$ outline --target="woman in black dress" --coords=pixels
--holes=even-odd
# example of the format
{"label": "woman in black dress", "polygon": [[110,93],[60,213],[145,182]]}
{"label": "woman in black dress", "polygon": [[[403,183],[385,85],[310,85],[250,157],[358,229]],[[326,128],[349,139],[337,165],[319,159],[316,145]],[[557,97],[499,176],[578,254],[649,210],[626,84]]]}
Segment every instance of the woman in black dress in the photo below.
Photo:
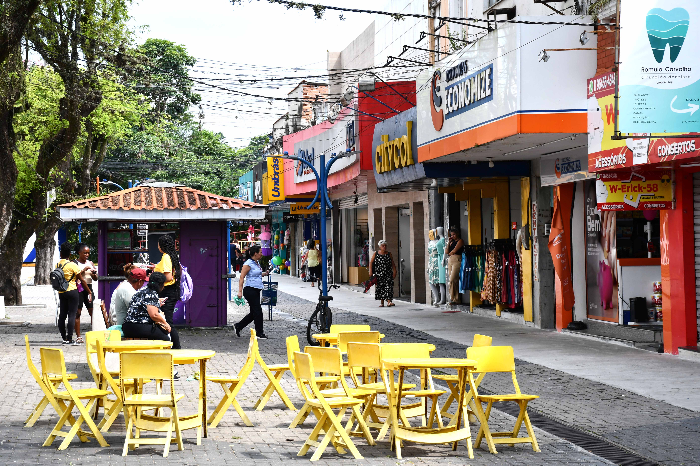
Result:
{"label": "woman in black dress", "polygon": [[391,253],[387,251],[387,244],[385,240],[380,240],[378,243],[379,250],[375,252],[370,262],[369,272],[370,276],[376,276],[377,281],[375,291],[375,300],[381,300],[380,307],[384,307],[384,301],[387,300],[387,307],[396,306],[393,302],[393,291],[394,283],[393,279],[396,277],[397,271],[396,266],[393,260]]}

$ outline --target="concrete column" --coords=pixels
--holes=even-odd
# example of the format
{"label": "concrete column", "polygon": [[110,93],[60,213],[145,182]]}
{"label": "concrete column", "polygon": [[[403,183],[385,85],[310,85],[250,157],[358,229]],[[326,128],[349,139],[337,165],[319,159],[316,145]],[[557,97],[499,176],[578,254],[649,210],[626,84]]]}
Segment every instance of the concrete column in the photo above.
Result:
{"label": "concrete column", "polygon": [[[399,240],[398,226],[399,224],[398,207],[386,207],[384,210],[384,225],[383,225],[385,234],[384,238],[387,242],[387,248],[391,253],[398,269],[399,265],[397,262],[398,258]],[[399,297],[399,276],[398,274],[394,282],[394,296]]]}
{"label": "concrete column", "polygon": [[551,193],[550,188],[541,188],[539,176],[533,176],[531,180],[532,194],[532,210],[534,218],[533,229],[533,298],[534,322],[538,328],[555,328],[555,305],[554,272],[553,263],[548,248],[548,238],[545,234],[545,224],[551,224]]}
{"label": "concrete column", "polygon": [[431,188],[428,192],[428,198],[430,207],[429,212],[429,229],[434,229],[439,226],[443,226],[444,221],[443,220],[443,205],[444,195],[439,193],[437,188]]}
{"label": "concrete column", "polygon": [[[482,226],[481,203],[481,190],[470,190],[468,193],[467,207],[468,211],[468,236],[467,240],[469,245],[478,245],[483,244],[482,239]],[[473,312],[474,307],[479,305],[481,302],[480,293],[469,291],[470,301],[470,311]]]}
{"label": "concrete column", "polygon": [[[532,284],[532,241],[527,242],[527,237],[522,237],[521,253],[522,261],[521,266],[523,281],[523,301],[524,321],[533,322],[533,307]],[[530,186],[531,182],[529,177],[523,177],[520,181],[521,199],[520,204],[522,224],[532,236],[530,205],[531,205]]]}

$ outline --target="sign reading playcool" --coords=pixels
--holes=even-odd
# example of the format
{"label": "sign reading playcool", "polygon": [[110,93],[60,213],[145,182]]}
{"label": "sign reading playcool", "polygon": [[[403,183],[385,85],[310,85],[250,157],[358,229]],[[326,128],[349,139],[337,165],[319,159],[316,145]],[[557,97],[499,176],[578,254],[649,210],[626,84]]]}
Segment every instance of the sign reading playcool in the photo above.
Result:
{"label": "sign reading playcool", "polygon": [[[352,110],[345,108],[339,114],[335,122],[325,122],[315,127],[319,129],[318,133],[304,140],[294,143],[294,154],[313,165],[317,172],[320,170],[320,154],[325,153],[327,163],[333,153],[341,153],[349,149],[352,153],[357,151],[357,125]],[[295,161],[294,183],[299,183],[316,179],[312,170],[299,161]],[[354,164],[358,160],[357,155],[353,154],[337,161],[333,164],[330,173],[335,173]]]}
{"label": "sign reading playcool", "polygon": [[619,104],[620,114],[619,131],[626,133],[633,132],[662,133],[699,131],[700,125],[700,54],[700,2],[684,0],[623,0],[621,10],[620,49]]}
{"label": "sign reading playcool", "polygon": [[596,180],[597,207],[600,211],[637,210],[652,210],[671,209],[673,199],[672,170],[650,170],[623,170],[611,172],[598,173]]}

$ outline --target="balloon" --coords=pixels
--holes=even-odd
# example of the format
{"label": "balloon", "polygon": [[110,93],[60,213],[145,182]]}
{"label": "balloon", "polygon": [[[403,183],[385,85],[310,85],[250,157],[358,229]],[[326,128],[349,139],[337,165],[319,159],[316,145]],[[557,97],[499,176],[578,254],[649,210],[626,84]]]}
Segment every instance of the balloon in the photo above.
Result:
{"label": "balloon", "polygon": [[286,270],[285,269],[285,264],[284,266],[283,264],[279,266],[279,269],[282,271]]}
{"label": "balloon", "polygon": [[290,262],[288,259],[285,263],[285,264],[288,268],[290,266]]}
{"label": "balloon", "polygon": [[279,266],[283,263],[283,261],[281,257],[277,256],[273,256],[272,261],[274,265]]}

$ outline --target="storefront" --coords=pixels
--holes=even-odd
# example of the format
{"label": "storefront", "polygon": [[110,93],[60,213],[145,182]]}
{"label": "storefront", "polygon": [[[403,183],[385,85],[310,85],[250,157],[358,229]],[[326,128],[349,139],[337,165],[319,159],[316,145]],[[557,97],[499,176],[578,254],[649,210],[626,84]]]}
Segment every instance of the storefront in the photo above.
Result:
{"label": "storefront", "polygon": [[152,182],[104,196],[60,205],[59,209],[62,221],[98,221],[98,254],[99,272],[98,297],[104,301],[109,311],[112,292],[124,280],[123,265],[130,262],[142,267],[152,262],[157,263],[162,255],[158,249],[158,238],[165,234],[173,236],[180,254],[180,263],[187,267],[194,284],[192,298],[185,304],[178,301],[173,319],[175,324],[196,327],[214,327],[227,325],[226,276],[228,272],[227,254],[228,248],[227,221],[253,221],[265,218],[265,206],[238,199],[228,198],[169,183]]}
{"label": "storefront", "polygon": [[[548,61],[539,60],[542,49],[580,48],[579,37],[585,26],[568,26],[504,24],[475,43],[444,60],[433,69],[418,78],[417,161],[426,165],[456,164],[450,176],[435,179],[439,192],[445,194],[443,227],[458,226],[467,245],[460,269],[460,284],[452,283],[462,296],[456,298],[473,310],[493,309],[496,316],[508,311],[512,318],[548,329],[562,324],[555,319],[554,301],[555,287],[552,263],[545,258],[552,212],[551,187],[541,188],[539,168],[541,157],[570,157],[578,150],[586,150],[586,94],[580,89],[595,69],[595,54],[560,54]],[[546,18],[524,18],[536,22],[546,22]],[[505,265],[506,274],[497,272]],[[476,281],[472,270],[478,270]]]}
{"label": "storefront", "polygon": [[[327,221],[329,264],[329,276],[337,282],[357,284],[368,277],[362,273],[369,260],[369,242],[368,182],[372,179],[372,138],[375,124],[409,107],[415,99],[415,82],[391,82],[389,86],[377,81],[374,91],[363,91],[355,93],[350,102],[334,115],[334,119],[284,137],[284,151],[306,160],[320,170],[320,154],[325,154],[327,163],[334,154],[347,154],[332,165],[327,182],[332,208],[328,212],[328,219],[312,218],[302,229],[302,236],[295,245],[298,254],[298,244],[309,239],[319,239],[318,231],[314,231],[320,221]],[[284,165],[285,177],[285,192],[288,198],[313,198],[317,189],[314,172],[297,161],[286,160]]]}
{"label": "storefront", "polygon": [[648,134],[637,134],[638,138],[612,139],[615,127],[614,112],[615,75],[606,73],[588,80],[589,170],[596,175],[595,184],[590,182],[587,188],[596,201],[589,200],[587,223],[590,227],[588,253],[588,281],[589,319],[604,320],[621,324],[657,325],[663,328],[664,352],[677,354],[679,347],[696,346],[700,297],[696,287],[696,264],[700,264],[693,219],[700,216],[700,202],[693,200],[700,191],[695,185],[695,179],[700,179],[700,137],[669,137],[650,138]]}

